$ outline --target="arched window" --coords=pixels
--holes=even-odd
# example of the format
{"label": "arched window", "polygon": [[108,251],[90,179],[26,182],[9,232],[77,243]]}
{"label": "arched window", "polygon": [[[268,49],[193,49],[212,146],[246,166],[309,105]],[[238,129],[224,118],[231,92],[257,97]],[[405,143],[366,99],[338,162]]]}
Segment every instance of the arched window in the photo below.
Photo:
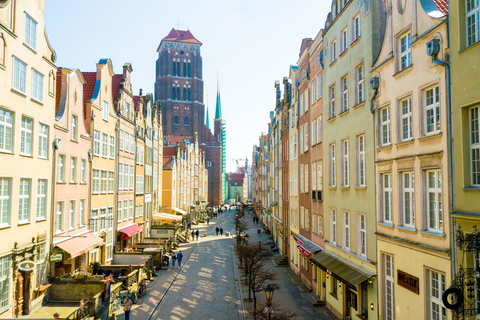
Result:
{"label": "arched window", "polygon": [[188,94],[187,101],[192,101],[191,96],[191,88],[188,88]]}
{"label": "arched window", "polygon": [[188,117],[185,117],[184,121],[184,125],[188,126],[189,125],[189,121]]}
{"label": "arched window", "polygon": [[176,91],[175,87],[172,87],[172,100],[176,100]]}
{"label": "arched window", "polygon": [[174,125],[178,125],[178,116],[174,116],[173,123]]}
{"label": "arched window", "polygon": [[180,62],[178,62],[176,63],[177,67],[176,65],[177,71],[177,72],[176,76],[180,76]]}
{"label": "arched window", "polygon": [[180,88],[178,87],[177,86],[176,91],[177,100],[178,100],[182,99],[180,97]]}
{"label": "arched window", "polygon": [[172,75],[175,76],[177,71],[176,70],[176,63],[174,60],[173,65]]}
{"label": "arched window", "polygon": [[187,100],[187,93],[186,88],[183,88],[183,100]]}
{"label": "arched window", "polygon": [[191,77],[191,64],[189,61],[188,66],[188,77]]}
{"label": "arched window", "polygon": [[187,69],[186,62],[183,62],[183,77],[186,77],[187,75]]}

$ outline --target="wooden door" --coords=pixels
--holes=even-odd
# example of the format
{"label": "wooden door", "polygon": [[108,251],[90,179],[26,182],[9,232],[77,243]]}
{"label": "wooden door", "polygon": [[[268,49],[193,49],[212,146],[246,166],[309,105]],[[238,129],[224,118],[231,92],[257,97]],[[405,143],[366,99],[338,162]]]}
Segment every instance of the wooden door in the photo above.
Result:
{"label": "wooden door", "polygon": [[23,315],[23,304],[24,300],[23,297],[23,293],[24,279],[21,273],[19,272],[16,277],[15,306],[15,308],[14,313],[17,318]]}

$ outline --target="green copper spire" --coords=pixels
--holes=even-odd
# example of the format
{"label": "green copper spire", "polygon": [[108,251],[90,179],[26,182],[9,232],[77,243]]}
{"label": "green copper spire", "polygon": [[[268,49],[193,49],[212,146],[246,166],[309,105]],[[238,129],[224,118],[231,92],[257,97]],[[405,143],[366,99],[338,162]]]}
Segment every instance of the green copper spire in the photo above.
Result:
{"label": "green copper spire", "polygon": [[208,110],[208,106],[207,104],[206,117],[206,126],[209,130],[210,129],[209,124],[209,115]]}
{"label": "green copper spire", "polygon": [[220,92],[218,84],[217,85],[217,96],[216,105],[215,120],[218,119],[222,119],[221,110]]}

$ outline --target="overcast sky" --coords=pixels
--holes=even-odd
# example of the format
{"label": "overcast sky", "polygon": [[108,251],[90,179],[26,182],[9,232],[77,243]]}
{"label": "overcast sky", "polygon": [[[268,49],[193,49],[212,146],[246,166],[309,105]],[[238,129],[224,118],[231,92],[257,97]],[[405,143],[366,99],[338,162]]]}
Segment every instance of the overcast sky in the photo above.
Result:
{"label": "overcast sky", "polygon": [[253,146],[262,132],[266,132],[270,112],[275,106],[275,95],[274,82],[288,75],[289,66],[296,64],[302,39],[315,37],[324,24],[331,5],[331,0],[188,0],[180,1],[146,0],[129,1],[125,0],[84,0],[80,1],[46,0],[46,30],[51,45],[57,54],[57,66],[95,72],[95,64],[102,58],[108,58],[112,60],[115,73],[121,73],[123,63],[130,62],[133,68],[132,82],[135,95],[141,87],[144,93],[154,91],[156,50],[160,42],[172,29],[189,30],[202,43],[201,52],[203,59],[204,101],[208,106],[212,130],[215,108],[217,73],[219,78],[222,104],[222,114],[227,123],[227,172],[236,170],[236,159],[242,159],[241,164],[247,156],[250,162]]}

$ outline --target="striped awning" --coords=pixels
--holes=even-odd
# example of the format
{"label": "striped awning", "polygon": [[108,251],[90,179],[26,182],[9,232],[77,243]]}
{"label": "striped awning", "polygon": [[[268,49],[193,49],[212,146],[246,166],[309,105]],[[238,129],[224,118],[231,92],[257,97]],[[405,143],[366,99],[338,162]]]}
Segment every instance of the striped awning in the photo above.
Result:
{"label": "striped awning", "polygon": [[318,245],[300,234],[294,234],[293,236],[298,245],[297,248],[304,254],[308,257],[309,257],[313,254],[318,252],[322,250],[322,248]]}

